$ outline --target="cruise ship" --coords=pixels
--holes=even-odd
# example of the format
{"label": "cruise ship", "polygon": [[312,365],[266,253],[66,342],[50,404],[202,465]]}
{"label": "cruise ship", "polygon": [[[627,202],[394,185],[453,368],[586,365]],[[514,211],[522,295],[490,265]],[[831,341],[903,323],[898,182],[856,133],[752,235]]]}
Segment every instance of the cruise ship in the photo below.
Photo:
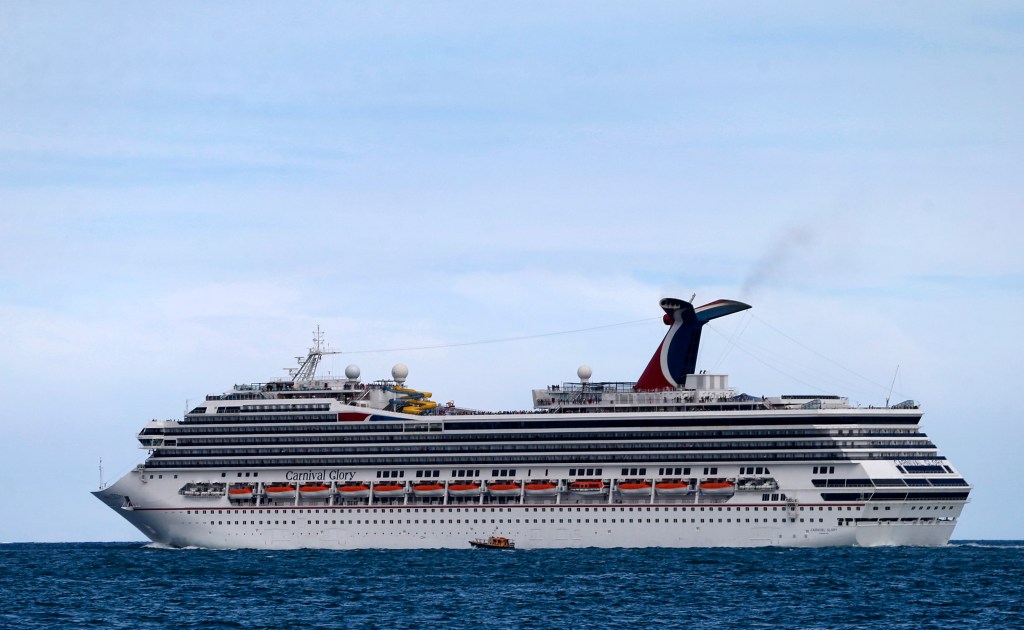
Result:
{"label": "cruise ship", "polygon": [[177,547],[226,548],[468,548],[471,541],[494,536],[510,540],[517,549],[580,547],[692,547],[944,545],[949,540],[972,487],[921,430],[922,412],[913,400],[885,407],[860,407],[837,395],[750,396],[730,387],[727,375],[695,370],[703,325],[711,320],[751,308],[740,301],[720,300],[696,307],[684,299],[660,301],[668,331],[637,382],[591,382],[591,368],[581,366],[577,380],[532,390],[533,411],[484,412],[433,401],[432,393],[407,386],[408,368],[398,363],[386,379],[364,382],[356,365],[345,368],[345,378],[319,378],[316,367],[327,352],[320,336],[286,379],[234,386],[223,394],[209,395],[179,420],[151,420],[137,436],[149,457],[96,496],[156,543]]}

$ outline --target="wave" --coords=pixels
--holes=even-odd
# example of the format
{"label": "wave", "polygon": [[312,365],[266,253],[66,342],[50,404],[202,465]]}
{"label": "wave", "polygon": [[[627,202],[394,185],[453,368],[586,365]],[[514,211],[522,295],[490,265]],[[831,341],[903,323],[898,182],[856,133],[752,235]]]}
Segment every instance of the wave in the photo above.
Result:
{"label": "wave", "polygon": [[947,546],[954,547],[984,548],[999,549],[1024,549],[1024,541],[1016,540],[1001,541],[994,540],[990,541],[950,541]]}

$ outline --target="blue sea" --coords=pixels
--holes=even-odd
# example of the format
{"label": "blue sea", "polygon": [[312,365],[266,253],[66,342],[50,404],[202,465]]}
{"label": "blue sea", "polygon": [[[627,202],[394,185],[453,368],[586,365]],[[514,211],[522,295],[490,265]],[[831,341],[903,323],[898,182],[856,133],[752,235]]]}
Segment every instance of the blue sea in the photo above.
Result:
{"label": "blue sea", "polygon": [[136,543],[0,544],[0,626],[12,628],[87,627],[140,628],[539,628],[626,629],[655,627],[742,628],[999,628],[1024,627],[1024,542],[956,542],[942,548],[712,549],[322,551],[220,551],[167,549]]}

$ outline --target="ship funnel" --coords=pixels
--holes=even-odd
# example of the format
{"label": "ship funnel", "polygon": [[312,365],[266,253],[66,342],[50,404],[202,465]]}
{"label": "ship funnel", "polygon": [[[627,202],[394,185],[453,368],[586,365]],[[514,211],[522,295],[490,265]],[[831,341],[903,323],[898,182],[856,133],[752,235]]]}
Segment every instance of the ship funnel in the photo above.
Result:
{"label": "ship funnel", "polygon": [[677,387],[685,382],[686,375],[694,373],[699,349],[700,338],[703,325],[713,319],[751,308],[748,304],[731,300],[719,300],[694,308],[690,302],[676,298],[665,298],[660,301],[661,308],[665,311],[664,322],[671,327],[635,386],[636,391],[658,390]]}

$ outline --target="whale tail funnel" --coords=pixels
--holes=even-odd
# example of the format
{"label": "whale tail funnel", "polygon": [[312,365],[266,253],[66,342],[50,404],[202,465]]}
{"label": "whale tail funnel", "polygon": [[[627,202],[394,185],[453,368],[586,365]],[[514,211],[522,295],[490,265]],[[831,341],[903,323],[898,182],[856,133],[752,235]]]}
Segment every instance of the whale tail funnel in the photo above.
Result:
{"label": "whale tail funnel", "polygon": [[677,387],[684,384],[686,375],[693,374],[695,370],[702,328],[704,324],[713,319],[751,308],[748,304],[731,300],[718,300],[696,308],[689,302],[674,298],[665,298],[660,301],[660,306],[665,311],[664,322],[671,327],[662,342],[634,387],[636,391],[658,390]]}

